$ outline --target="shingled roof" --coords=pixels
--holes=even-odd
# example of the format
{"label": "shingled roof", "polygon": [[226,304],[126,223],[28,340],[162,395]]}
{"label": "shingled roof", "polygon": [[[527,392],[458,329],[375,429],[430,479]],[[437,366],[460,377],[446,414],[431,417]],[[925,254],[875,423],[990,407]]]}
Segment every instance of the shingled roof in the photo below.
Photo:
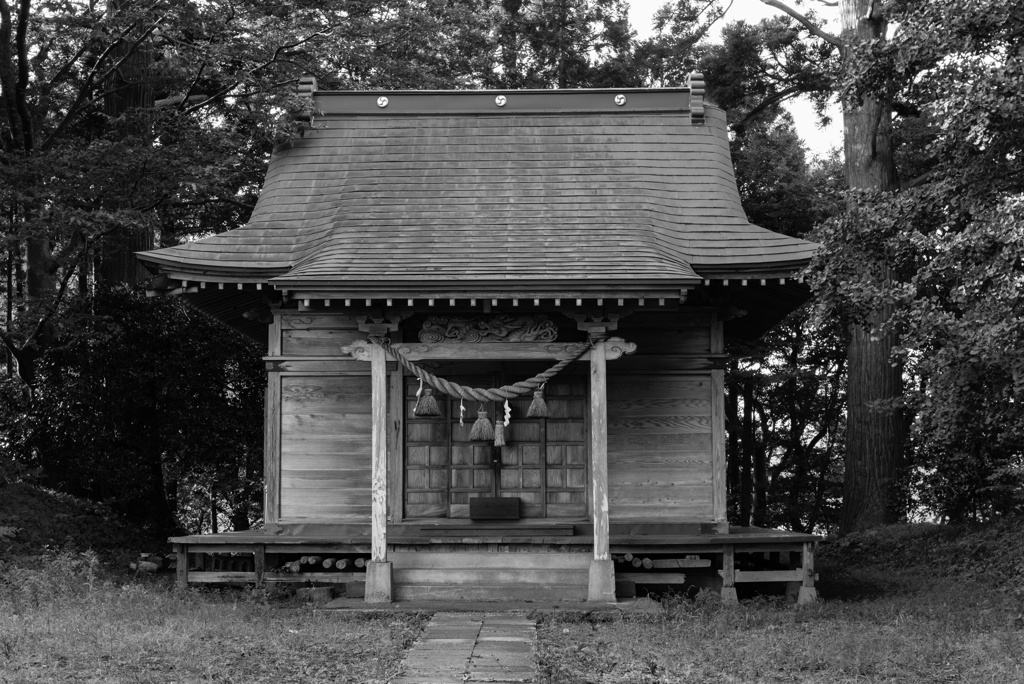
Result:
{"label": "shingled roof", "polygon": [[279,289],[333,296],[425,296],[432,292],[470,295],[513,291],[522,296],[667,296],[711,278],[783,277],[806,265],[817,245],[762,229],[748,222],[741,207],[730,157],[724,114],[687,88],[654,90],[391,92],[309,92],[316,115],[304,136],[275,150],[261,195],[248,223],[240,228],[183,245],[138,254],[152,269],[181,280],[268,284]]}

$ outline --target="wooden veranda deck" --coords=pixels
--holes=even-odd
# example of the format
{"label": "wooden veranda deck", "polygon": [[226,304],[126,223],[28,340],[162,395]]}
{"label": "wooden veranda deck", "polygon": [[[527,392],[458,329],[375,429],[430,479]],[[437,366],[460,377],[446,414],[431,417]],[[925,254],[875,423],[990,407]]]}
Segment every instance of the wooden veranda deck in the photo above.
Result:
{"label": "wooden veranda deck", "polygon": [[[713,525],[612,523],[610,544],[621,594],[633,585],[675,588],[681,584],[719,590],[726,601],[736,600],[736,585],[748,583],[786,583],[787,589],[802,602],[815,599],[814,548],[819,536],[780,530],[732,527],[728,534],[715,533]],[[365,572],[356,561],[368,560],[371,547],[369,525],[363,526],[307,526],[284,532],[253,531],[177,537],[171,539],[178,557],[177,583],[181,588],[193,583],[299,583],[306,586],[347,584],[365,579]],[[488,566],[514,569],[533,554],[570,554],[581,561],[593,551],[592,526],[586,521],[518,521],[484,523],[456,520],[420,520],[388,525],[388,555],[398,561],[424,559],[431,552],[463,554],[452,558],[452,568],[460,568],[459,559],[488,559]],[[282,571],[285,564],[313,556],[320,557],[297,572]],[[322,558],[345,559],[345,570],[322,569]],[[630,563],[634,557],[649,559],[651,568]],[[437,581],[443,583],[446,571],[439,569]],[[490,554],[502,554],[501,562]]]}

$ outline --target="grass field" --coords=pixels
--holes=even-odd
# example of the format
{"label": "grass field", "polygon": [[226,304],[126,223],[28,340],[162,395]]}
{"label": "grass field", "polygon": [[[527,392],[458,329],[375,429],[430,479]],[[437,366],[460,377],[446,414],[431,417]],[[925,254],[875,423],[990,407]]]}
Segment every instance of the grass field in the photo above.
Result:
{"label": "grass field", "polygon": [[[538,649],[541,681],[556,684],[596,683],[863,682],[940,683],[1024,682],[1024,521],[1013,520],[982,527],[901,526],[826,544],[819,554],[822,602],[800,608],[772,599],[756,599],[725,609],[715,595],[665,602],[668,609],[657,615],[628,615],[611,622],[575,613],[540,617]],[[134,576],[102,567],[96,555],[51,544],[49,550],[14,541],[0,500],[0,530],[6,525],[8,544],[0,536],[0,684],[85,682],[127,684],[384,682],[398,671],[403,653],[421,631],[427,615],[334,615],[265,591],[237,590],[175,592],[170,575]]]}
{"label": "grass field", "polygon": [[174,593],[168,580],[118,583],[98,579],[79,555],[48,556],[46,569],[35,571],[8,567],[0,572],[0,680],[3,684],[84,682],[109,684],[272,683],[383,682],[396,673],[404,651],[421,631],[425,616],[393,615],[337,619],[291,601],[268,601],[265,595],[244,590]]}
{"label": "grass field", "polygon": [[[903,571],[866,569],[834,570],[823,591],[861,593],[799,609],[775,600],[752,600],[735,609],[723,608],[713,594],[674,603],[661,615],[629,615],[612,623],[583,618],[578,614],[541,617],[539,647],[541,681],[554,683],[799,682],[1024,682],[1024,620],[1019,599],[982,584]],[[173,592],[168,579],[119,582],[101,578],[88,556],[62,553],[48,555],[41,570],[7,565],[0,572],[0,683],[86,682],[183,684],[197,682],[383,682],[397,671],[403,653],[422,628],[426,615],[339,615],[313,611],[314,607],[245,590]]]}
{"label": "grass field", "polygon": [[651,619],[639,616],[608,624],[549,619],[541,625],[540,655],[546,682],[570,684],[588,682],[650,683],[701,682],[902,682],[928,684],[942,682],[1024,682],[1024,635],[1018,610],[1000,593],[975,585],[908,574],[895,579],[860,571],[857,582],[884,582],[891,588],[883,595],[861,600],[827,600],[813,606],[797,608],[775,601],[753,600],[736,609],[723,609],[713,597],[679,605],[674,615]]}

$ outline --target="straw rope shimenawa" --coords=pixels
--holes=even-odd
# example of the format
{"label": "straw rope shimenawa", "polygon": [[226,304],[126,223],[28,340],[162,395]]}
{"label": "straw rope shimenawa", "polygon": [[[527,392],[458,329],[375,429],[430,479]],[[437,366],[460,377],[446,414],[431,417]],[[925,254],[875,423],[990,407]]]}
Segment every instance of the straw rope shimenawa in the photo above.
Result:
{"label": "straw rope shimenawa", "polygon": [[571,363],[581,358],[592,346],[590,341],[576,345],[577,351],[569,358],[560,361],[545,371],[531,378],[498,388],[483,389],[466,387],[436,376],[414,364],[393,348],[388,337],[370,336],[369,341],[380,346],[407,369],[430,386],[449,396],[476,401],[500,401],[526,395],[541,387]]}

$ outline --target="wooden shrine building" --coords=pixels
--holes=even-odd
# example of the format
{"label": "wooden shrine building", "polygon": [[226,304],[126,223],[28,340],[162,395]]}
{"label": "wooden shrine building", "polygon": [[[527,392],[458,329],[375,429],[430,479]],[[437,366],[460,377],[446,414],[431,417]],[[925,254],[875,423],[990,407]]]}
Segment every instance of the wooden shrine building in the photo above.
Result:
{"label": "wooden shrine building", "polygon": [[754,340],[810,296],[798,276],[816,245],[752,226],[741,210],[722,111],[705,103],[699,74],[683,89],[412,92],[327,92],[305,79],[299,89],[310,103],[305,135],[275,149],[261,195],[248,225],[222,234],[138,255],[155,274],[152,291],[177,294],[250,335],[267,342],[264,530],[177,538],[180,582],[243,581],[364,582],[366,601],[505,599],[613,601],[639,587],[705,586],[735,600],[737,583],[783,582],[804,601],[814,597],[813,536],[727,525],[724,390],[727,340]]}

